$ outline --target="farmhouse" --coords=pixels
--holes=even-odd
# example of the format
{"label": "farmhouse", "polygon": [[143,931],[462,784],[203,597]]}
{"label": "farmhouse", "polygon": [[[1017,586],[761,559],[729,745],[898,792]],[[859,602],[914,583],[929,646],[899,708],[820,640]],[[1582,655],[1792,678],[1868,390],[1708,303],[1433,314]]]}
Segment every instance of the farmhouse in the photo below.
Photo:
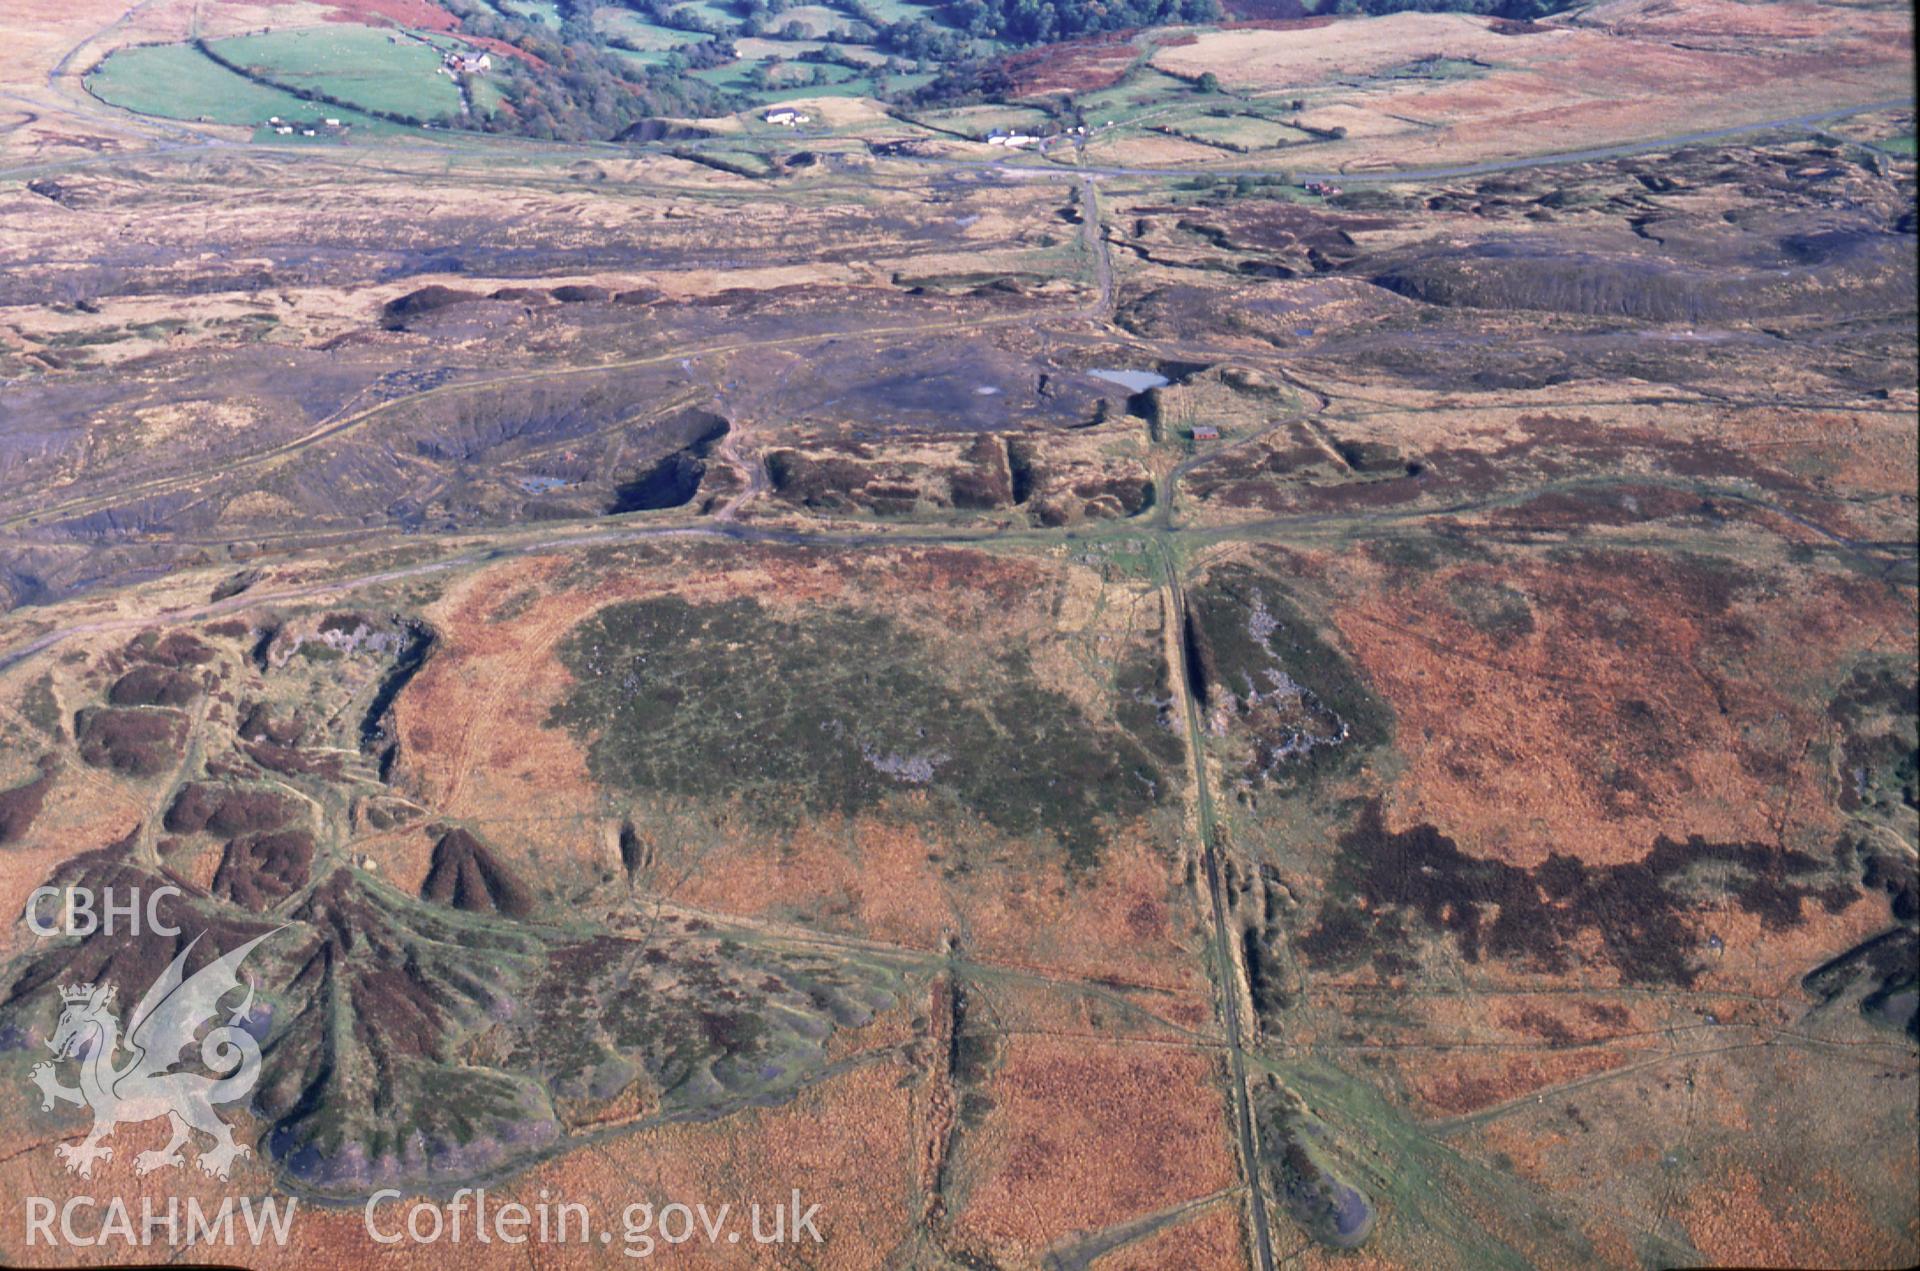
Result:
{"label": "farmhouse", "polygon": [[1017,133],[1003,134],[996,132],[986,138],[987,145],[1000,146],[1012,149],[1022,148],[1031,145],[1040,140],[1037,136]]}
{"label": "farmhouse", "polygon": [[1212,425],[1195,425],[1191,431],[1192,439],[1196,441],[1209,441],[1218,440],[1220,436],[1219,428]]}
{"label": "farmhouse", "polygon": [[445,54],[444,65],[454,73],[465,74],[484,74],[492,69],[491,55],[483,51],[476,56],[455,51]]}
{"label": "farmhouse", "polygon": [[781,107],[768,110],[764,116],[764,123],[793,127],[809,122],[812,116],[791,108]]}

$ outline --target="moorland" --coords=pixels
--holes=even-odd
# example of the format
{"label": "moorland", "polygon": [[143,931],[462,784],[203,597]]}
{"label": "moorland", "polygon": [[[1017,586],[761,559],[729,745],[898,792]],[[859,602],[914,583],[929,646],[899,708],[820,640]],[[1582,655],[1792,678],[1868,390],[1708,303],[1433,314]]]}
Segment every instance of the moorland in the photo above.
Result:
{"label": "moorland", "polygon": [[[145,986],[198,934],[190,967],[255,936],[262,1070],[231,1182],[134,1170],[164,1125],[124,1126],[89,1190],[276,1193],[303,1201],[286,1265],[354,1264],[371,1252],[357,1206],[376,1190],[629,1200],[807,1194],[835,1266],[1900,1265],[1915,1261],[1920,962],[1917,805],[1915,183],[1910,12],[1899,4],[1616,0],[1552,11],[836,5],[29,0],[0,84],[0,905],[17,915],[38,886],[174,887],[178,937],[0,935],[0,1167],[11,1195],[74,1190],[51,1145],[85,1128],[28,1084],[70,981]],[[0,1206],[8,1261],[60,1262]],[[687,1246],[675,1256],[741,1266],[750,1251]],[[543,1248],[537,1265],[594,1262],[597,1250]]]}

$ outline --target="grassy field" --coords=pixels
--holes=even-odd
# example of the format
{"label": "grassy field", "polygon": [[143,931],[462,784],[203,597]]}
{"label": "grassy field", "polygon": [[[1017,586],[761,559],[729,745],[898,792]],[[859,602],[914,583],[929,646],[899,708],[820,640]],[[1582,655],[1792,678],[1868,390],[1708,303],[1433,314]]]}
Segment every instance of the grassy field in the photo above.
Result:
{"label": "grassy field", "polygon": [[458,114],[462,103],[459,90],[449,77],[438,73],[441,57],[435,49],[406,35],[346,25],[331,26],[236,37],[211,42],[212,51],[233,64],[253,69],[259,78],[292,88],[305,88],[365,109],[428,120]]}
{"label": "grassy field", "polygon": [[1046,126],[1052,121],[1043,111],[1018,107],[993,107],[981,106],[929,113],[923,117],[931,125],[957,132],[983,136],[996,129],[1008,131],[1032,131]]}
{"label": "grassy field", "polygon": [[889,88],[894,91],[903,92],[914,90],[932,82],[936,77],[936,71],[917,71],[890,76],[888,80]]}
{"label": "grassy field", "polygon": [[469,91],[475,110],[483,115],[490,114],[499,109],[504,102],[505,98],[496,81],[482,77],[476,77],[471,84]]}
{"label": "grassy field", "polygon": [[924,18],[937,24],[939,9],[937,5],[913,3],[909,0],[869,0],[866,7],[889,22],[910,22]]}
{"label": "grassy field", "polygon": [[808,86],[800,92],[792,89],[784,89],[763,95],[767,101],[801,95],[812,97],[855,97],[870,96],[874,91],[874,82],[870,76],[844,72],[848,77],[829,84]]}
{"label": "grassy field", "polygon": [[850,21],[842,14],[821,5],[794,6],[778,16],[774,22],[775,29],[783,29],[790,23],[797,23],[803,27],[810,38],[821,38],[845,29]]}
{"label": "grassy field", "polygon": [[690,10],[714,22],[727,29],[736,29],[739,24],[738,15],[725,5],[709,0],[686,0],[686,3],[678,3],[672,6],[675,12],[683,9]]}
{"label": "grassy field", "polygon": [[1112,87],[1082,95],[1077,100],[1090,124],[1109,121],[1122,122],[1145,111],[1159,109],[1171,103],[1191,101],[1197,97],[1194,88],[1184,80],[1144,66],[1136,69]]}
{"label": "grassy field", "polygon": [[116,52],[85,79],[88,90],[105,102],[139,113],[177,119],[241,125],[260,124],[274,115],[300,120],[325,113],[367,128],[378,121],[333,108],[322,108],[288,93],[251,81],[224,68],[188,44],[136,46]]}
{"label": "grassy field", "polygon": [[639,66],[650,68],[664,65],[672,53],[672,49],[651,49],[642,51],[614,48],[609,50],[612,55]]}
{"label": "grassy field", "polygon": [[826,76],[825,83],[807,83],[816,65],[786,62],[775,71],[772,85],[763,89],[755,87],[750,78],[759,61],[755,59],[743,59],[726,65],[692,72],[692,76],[724,91],[741,94],[756,104],[801,96],[860,96],[873,92],[872,77],[847,68],[835,65],[818,67]]}
{"label": "grassy field", "polygon": [[1313,140],[1312,135],[1298,128],[1261,116],[1237,112],[1218,116],[1208,113],[1185,115],[1173,114],[1156,121],[1180,135],[1225,147],[1243,150],[1258,150],[1305,143]]}
{"label": "grassy field", "polygon": [[888,55],[871,45],[808,40],[792,40],[745,37],[734,41],[735,52],[744,60],[756,60],[777,57],[791,61],[804,54],[832,46],[839,54],[871,66],[883,65],[888,59]]}
{"label": "grassy field", "polygon": [[701,34],[651,23],[632,11],[616,9],[601,9],[595,13],[594,26],[610,38],[619,38],[643,52],[661,52],[702,42],[706,37]]}
{"label": "grassy field", "polygon": [[495,0],[495,7],[506,15],[540,23],[550,28],[559,28],[561,20],[555,0]]}

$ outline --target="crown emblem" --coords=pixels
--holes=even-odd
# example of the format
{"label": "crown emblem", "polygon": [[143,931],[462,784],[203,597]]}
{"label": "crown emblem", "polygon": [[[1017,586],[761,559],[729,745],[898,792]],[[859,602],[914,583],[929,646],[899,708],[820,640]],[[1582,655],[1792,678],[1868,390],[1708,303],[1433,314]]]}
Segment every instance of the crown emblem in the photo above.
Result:
{"label": "crown emblem", "polygon": [[[63,1011],[46,1045],[53,1058],[32,1065],[27,1080],[40,1091],[42,1112],[64,1103],[93,1111],[92,1131],[82,1140],[56,1144],[56,1156],[77,1176],[90,1179],[97,1162],[111,1160],[115,1149],[100,1142],[118,1125],[169,1118],[174,1134],[164,1147],[139,1153],[133,1165],[140,1176],[185,1163],[181,1151],[195,1132],[213,1137],[213,1147],[201,1149],[197,1164],[210,1178],[227,1179],[234,1161],[251,1153],[213,1108],[244,1099],[259,1079],[262,1059],[258,1040],[243,1025],[251,1009],[251,986],[242,984],[237,970],[250,952],[276,932],[271,930],[219,956],[189,977],[185,967],[200,938],[190,941],[148,987],[126,1021],[114,1018],[115,986],[100,981],[59,985]],[[174,1069],[186,1049],[211,1025],[198,1047],[203,1072]],[[246,987],[248,1000],[222,1017],[221,999]],[[79,1084],[68,1085],[55,1066],[79,1064]]]}

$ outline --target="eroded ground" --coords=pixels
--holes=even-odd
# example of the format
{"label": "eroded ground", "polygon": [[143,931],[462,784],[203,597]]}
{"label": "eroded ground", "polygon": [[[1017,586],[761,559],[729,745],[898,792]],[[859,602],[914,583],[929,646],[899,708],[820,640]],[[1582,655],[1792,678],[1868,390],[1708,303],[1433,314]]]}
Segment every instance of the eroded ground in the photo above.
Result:
{"label": "eroded ground", "polygon": [[[1916,1260],[1916,837],[1914,176],[1911,108],[1630,156],[1352,187],[1339,197],[1060,167],[1021,173],[852,153],[751,179],[664,154],[343,157],[204,146],[0,178],[0,904],[52,884],[180,886],[180,924],[226,949],[256,934],[263,1070],[232,1187],[304,1199],[288,1265],[365,1258],[358,1202],[375,1189],[581,1198],[606,1215],[637,1199],[817,1200],[833,1265],[1261,1266],[1370,1257],[1386,1265],[1903,1264]],[[27,1079],[70,980],[148,983],[187,939],[41,938],[14,924],[0,998],[0,1168],[13,1194],[69,1194],[53,1145],[85,1129],[79,1112],[43,1113]],[[1424,16],[1377,58],[1672,37],[1749,65],[1753,22],[1807,25],[1805,6],[1696,6],[1675,20],[1613,5],[1543,36]],[[1871,104],[1877,9],[1794,34],[1814,49],[1765,66],[1808,111]],[[1280,56],[1267,28],[1207,33],[1157,54],[1285,90],[1325,75],[1318,27]],[[153,1125],[123,1129],[92,1193],[137,1196]],[[1447,87],[1465,120],[1469,87],[1507,111],[1521,91],[1491,72]],[[1805,60],[1832,45],[1861,60],[1815,93]],[[1340,94],[1440,107],[1402,80]],[[597,1262],[600,1249],[547,1246],[539,1265]]]}

